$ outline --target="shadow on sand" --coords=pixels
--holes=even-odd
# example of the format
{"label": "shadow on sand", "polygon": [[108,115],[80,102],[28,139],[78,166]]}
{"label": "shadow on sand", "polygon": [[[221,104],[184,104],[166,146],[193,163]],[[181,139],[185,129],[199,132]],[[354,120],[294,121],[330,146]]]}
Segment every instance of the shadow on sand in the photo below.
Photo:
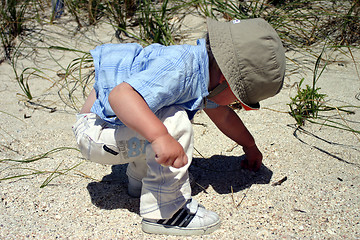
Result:
{"label": "shadow on sand", "polygon": [[237,192],[243,190],[254,184],[267,184],[270,182],[273,172],[266,167],[263,164],[258,172],[254,172],[240,168],[240,163],[244,158],[244,156],[240,157],[215,155],[208,159],[200,158],[194,158],[189,171],[194,178],[195,183],[192,188],[192,195],[194,196],[201,192],[206,192],[206,190],[210,185],[218,194],[227,194],[232,192],[230,191]]}
{"label": "shadow on sand", "polygon": [[[231,188],[234,193],[248,188],[254,184],[267,184],[270,182],[273,172],[263,165],[258,172],[253,172],[246,170],[240,168],[240,162],[243,157],[234,157],[215,155],[208,159],[198,158],[194,158],[189,171],[192,175],[194,179],[192,186],[192,194],[193,196],[206,191],[210,185],[218,194],[226,194],[231,193]],[[92,203],[96,206],[102,209],[112,210],[115,209],[127,209],[132,212],[139,213],[139,199],[131,197],[127,195],[127,177],[125,173],[127,165],[114,165],[110,174],[103,177],[103,179],[99,182],[92,182],[88,184],[87,189],[91,198]]]}

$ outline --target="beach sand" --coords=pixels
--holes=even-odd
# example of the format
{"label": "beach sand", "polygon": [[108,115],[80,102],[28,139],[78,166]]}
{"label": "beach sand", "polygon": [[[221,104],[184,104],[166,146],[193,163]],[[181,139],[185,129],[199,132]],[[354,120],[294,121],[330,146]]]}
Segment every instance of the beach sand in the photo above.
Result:
{"label": "beach sand", "polygon": [[[276,96],[261,103],[261,111],[237,112],[254,136],[264,156],[263,165],[257,173],[240,169],[239,162],[243,157],[242,149],[224,136],[209,120],[204,112],[199,112],[194,119],[195,143],[195,154],[190,171],[194,177],[193,196],[207,208],[217,212],[222,220],[221,228],[210,235],[189,237],[189,239],[360,239],[360,146],[359,135],[329,127],[308,123],[301,129],[297,129],[294,119],[288,114],[290,97],[296,95],[296,83],[305,78],[304,84],[311,84],[316,58],[304,50],[287,51],[288,71],[282,91]],[[22,49],[23,57],[18,58],[18,72],[25,67],[32,66],[42,69],[52,82],[39,78],[31,78],[29,84],[34,97],[30,104],[24,98],[8,61],[0,64],[0,91],[1,95],[0,116],[0,159],[27,159],[55,149],[59,150],[40,160],[25,164],[8,161],[0,161],[0,178],[38,172],[38,174],[0,181],[0,239],[184,239],[177,236],[150,235],[142,232],[139,211],[139,200],[127,196],[127,178],[125,174],[126,165],[105,166],[85,161],[76,150],[63,148],[76,148],[71,127],[75,120],[76,110],[66,105],[59,95],[67,101],[67,90],[60,76],[74,57],[82,54],[41,48],[55,45],[87,51],[102,43],[117,42],[113,29],[106,24],[85,28],[75,34],[76,26],[66,15],[50,26],[38,26],[29,38],[29,44],[37,47],[35,51],[31,49]],[[360,82],[354,63],[349,54],[335,52],[330,56],[337,61],[329,63],[318,82],[321,93],[327,94],[328,105],[360,105],[355,96],[360,93]],[[195,40],[203,35],[206,30],[205,19],[188,14],[178,35],[185,37],[180,42],[195,44]],[[358,130],[360,125],[359,110],[355,110],[355,115],[343,115],[350,126]],[[352,49],[359,69],[360,50]],[[328,117],[343,123],[336,110]],[[47,186],[39,188],[51,176],[56,176]],[[66,174],[49,174],[55,170]],[[83,101],[78,90],[79,103]],[[80,163],[74,170],[66,171]]]}

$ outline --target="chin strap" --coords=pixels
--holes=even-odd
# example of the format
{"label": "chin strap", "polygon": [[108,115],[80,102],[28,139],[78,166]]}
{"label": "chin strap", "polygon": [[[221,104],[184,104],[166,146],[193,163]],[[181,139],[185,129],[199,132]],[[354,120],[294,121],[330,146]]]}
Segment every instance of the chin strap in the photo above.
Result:
{"label": "chin strap", "polygon": [[221,83],[212,90],[207,97],[209,99],[217,95],[229,87],[228,83],[225,81],[224,81]]}

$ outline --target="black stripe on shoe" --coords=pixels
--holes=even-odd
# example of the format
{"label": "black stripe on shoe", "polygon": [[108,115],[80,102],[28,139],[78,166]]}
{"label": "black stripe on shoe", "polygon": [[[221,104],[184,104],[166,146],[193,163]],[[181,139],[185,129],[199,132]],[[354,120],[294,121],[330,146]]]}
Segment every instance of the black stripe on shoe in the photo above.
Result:
{"label": "black stripe on shoe", "polygon": [[176,212],[173,216],[172,218],[168,219],[162,219],[157,221],[157,223],[165,225],[172,225],[171,223],[175,221],[180,214],[181,212],[185,210],[185,209],[182,208]]}
{"label": "black stripe on shoe", "polygon": [[166,225],[171,226],[187,227],[187,226],[191,221],[194,218],[195,214],[192,214],[188,212],[188,209],[187,209],[184,207],[180,209],[173,215],[173,217],[169,219],[162,219],[157,221],[158,224]]}
{"label": "black stripe on shoe", "polygon": [[188,225],[195,216],[195,214],[188,214],[186,218],[178,225],[181,227],[187,227]]}

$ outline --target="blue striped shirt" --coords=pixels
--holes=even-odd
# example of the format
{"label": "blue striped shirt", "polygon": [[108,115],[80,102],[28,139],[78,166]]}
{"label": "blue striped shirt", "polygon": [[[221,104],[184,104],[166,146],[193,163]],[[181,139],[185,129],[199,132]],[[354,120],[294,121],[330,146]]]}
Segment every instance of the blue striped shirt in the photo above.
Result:
{"label": "blue striped shirt", "polygon": [[95,69],[95,82],[94,87],[97,98],[91,110],[93,112],[106,121],[115,124],[122,124],[109,105],[108,96],[112,89],[120,83],[125,82],[132,86],[143,98],[154,113],[166,106],[179,105],[189,112],[195,112],[204,107],[204,103],[203,99],[208,95],[209,73],[208,55],[206,49],[206,44],[204,39],[199,39],[196,46],[190,45],[183,45],[165,46],[158,44],[153,44],[144,48],[138,44],[134,43],[122,44],[107,44],[96,47],[91,53],[94,61]]}

